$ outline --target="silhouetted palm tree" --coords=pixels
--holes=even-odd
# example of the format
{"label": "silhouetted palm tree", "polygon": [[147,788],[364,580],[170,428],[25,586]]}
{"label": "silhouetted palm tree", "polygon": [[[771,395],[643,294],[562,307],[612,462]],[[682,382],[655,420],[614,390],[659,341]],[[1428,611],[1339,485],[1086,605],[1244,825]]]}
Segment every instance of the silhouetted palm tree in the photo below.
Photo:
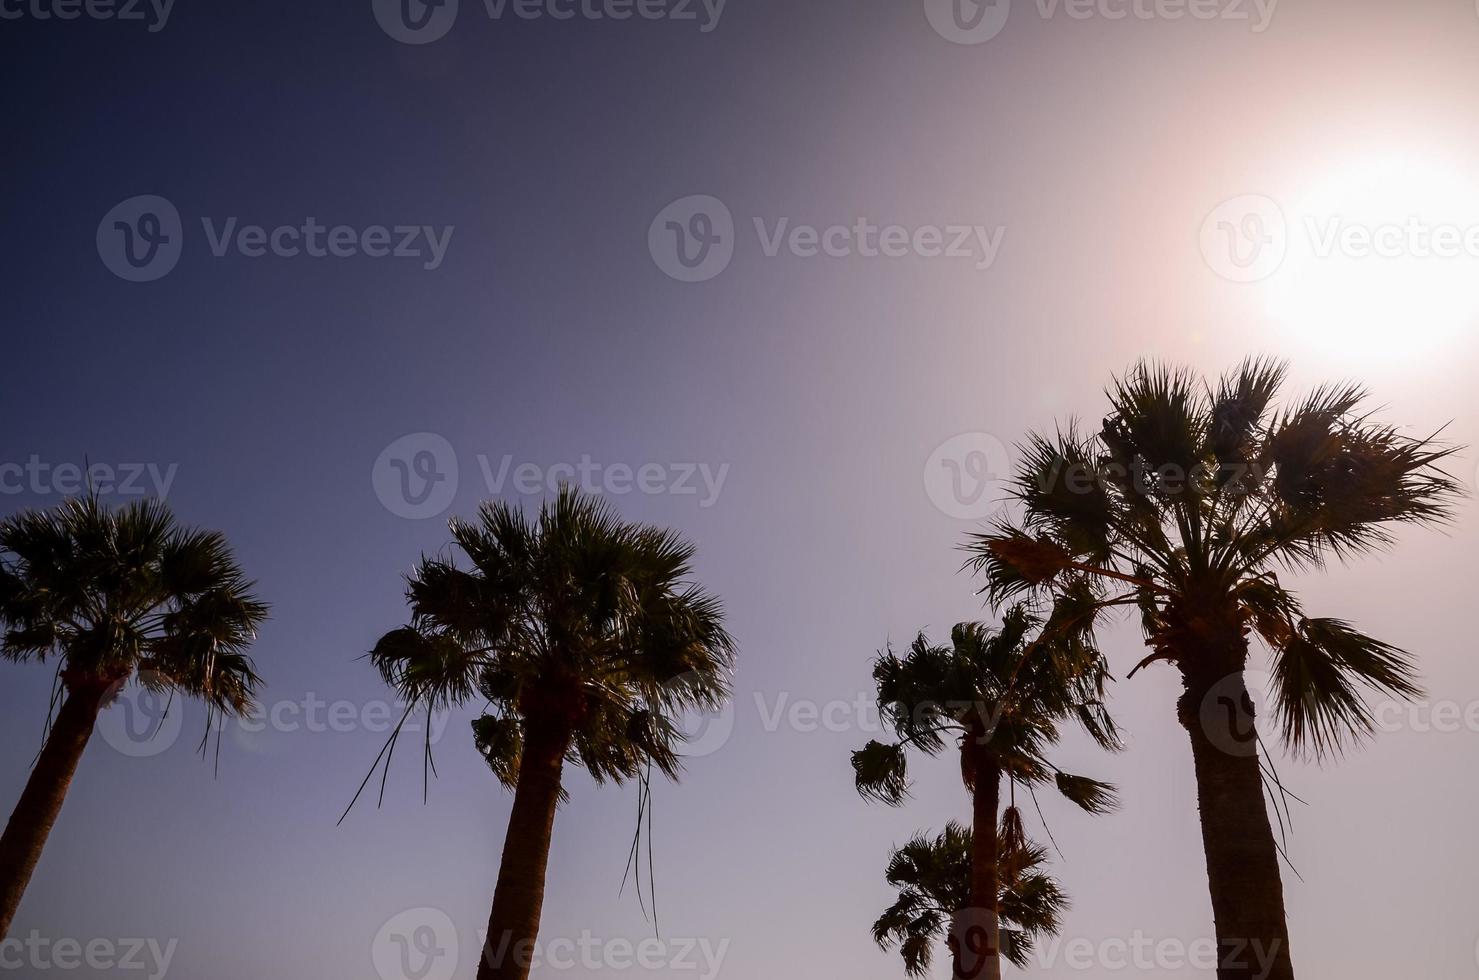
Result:
{"label": "silhouetted palm tree", "polygon": [[955,626],[950,647],[932,646],[921,633],[902,659],[886,648],[873,667],[881,714],[899,740],[891,743],[872,741],[852,758],[859,793],[898,806],[908,794],[907,750],[910,745],[935,756],[953,739],[958,747],[963,781],[973,797],[973,835],[969,901],[952,926],[952,937],[974,956],[958,958],[956,976],[998,978],[1000,971],[997,911],[1001,893],[999,819],[1002,779],[1032,790],[1050,782],[1067,798],[1090,813],[1106,812],[1116,805],[1112,786],[1062,771],[1045,758],[1045,752],[1059,740],[1061,722],[1076,718],[1098,743],[1110,749],[1119,747],[1115,725],[1103,707],[1104,665],[1097,651],[1018,606],[1009,610],[999,631],[974,622]]}
{"label": "silhouetted palm tree", "polygon": [[[873,938],[883,948],[898,945],[909,977],[927,977],[936,945],[947,938],[954,918],[970,906],[972,831],[957,822],[950,822],[943,833],[932,839],[921,834],[893,852],[886,873],[888,883],[898,889],[898,899],[873,923]],[[1026,839],[1011,823],[1011,810],[1000,833],[1004,843],[1000,860],[1001,894],[998,902],[1001,954],[1018,967],[1026,967],[1037,937],[1057,934],[1069,901],[1055,880],[1040,869],[1046,864],[1046,850]],[[951,943],[953,973],[958,976],[965,972],[958,943]]]}
{"label": "silhouetted palm tree", "polygon": [[1286,373],[1282,364],[1254,360],[1210,387],[1186,371],[1142,364],[1110,389],[1111,412],[1095,435],[1068,430],[1029,440],[1013,488],[1023,512],[1019,523],[1004,522],[968,544],[991,599],[998,604],[1024,595],[1051,605],[1067,633],[1094,647],[1093,629],[1105,610],[1127,605],[1138,608],[1153,661],[1175,664],[1184,682],[1177,717],[1190,734],[1220,959],[1219,980],[1240,980],[1255,974],[1258,952],[1275,958],[1267,980],[1293,977],[1276,843],[1265,805],[1254,712],[1244,681],[1252,632],[1272,651],[1272,696],[1285,743],[1294,751],[1325,756],[1372,729],[1363,689],[1409,698],[1418,692],[1409,655],[1333,619],[1307,619],[1295,596],[1281,585],[1275,570],[1319,568],[1330,558],[1346,559],[1391,544],[1396,525],[1443,522],[1458,487],[1437,466],[1450,451],[1371,421],[1357,386],[1324,387],[1286,408],[1273,408]]}
{"label": "silhouetted palm tree", "polygon": [[451,521],[452,538],[472,565],[466,570],[445,559],[424,559],[408,581],[411,624],[386,634],[371,651],[374,665],[411,708],[439,709],[485,699],[489,710],[474,723],[475,742],[496,776],[514,795],[478,978],[523,979],[529,974],[529,951],[537,937],[552,830],[565,761],[582,765],[597,782],[646,778],[654,768],[675,779],[680,771],[678,712],[719,707],[727,697],[734,650],[717,600],[689,581],[694,548],[672,531],[621,522],[607,505],[565,489],[533,522],[505,503],[485,503],[476,522]]}
{"label": "silhouetted palm tree", "polygon": [[259,681],[247,651],[269,609],[254,597],[225,539],[218,533],[180,527],[164,504],[150,500],[111,510],[92,497],[68,502],[50,511],[28,511],[0,521],[0,619],[5,626],[0,656],[16,662],[57,660],[60,705],[24,790],[0,840],[0,938],[7,932],[101,712],[131,676],[158,692],[177,692],[206,701],[213,714],[238,715],[251,708]]}

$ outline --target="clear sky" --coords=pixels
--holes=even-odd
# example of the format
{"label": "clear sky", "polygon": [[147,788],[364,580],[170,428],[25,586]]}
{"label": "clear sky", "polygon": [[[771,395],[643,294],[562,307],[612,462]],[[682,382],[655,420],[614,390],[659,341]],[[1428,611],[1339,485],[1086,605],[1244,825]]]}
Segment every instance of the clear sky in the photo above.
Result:
{"label": "clear sky", "polygon": [[[218,769],[193,753],[206,717],[190,705],[176,740],[139,749],[119,722],[90,748],[14,928],[18,936],[178,939],[169,977],[373,979],[383,924],[410,909],[440,909],[465,946],[456,977],[471,977],[510,804],[455,717],[435,745],[440,774],[423,806],[416,748],[400,749],[385,797],[334,823],[381,746],[385,692],[360,655],[404,616],[402,575],[447,540],[445,520],[494,495],[537,506],[539,479],[584,472],[627,517],[674,526],[698,544],[701,581],[724,597],[741,653],[731,734],[710,738],[682,784],[657,789],[654,854],[663,937],[724,945],[721,980],[902,977],[898,956],[873,947],[867,927],[891,899],[881,875],[890,845],[970,812],[952,762],[918,763],[914,801],[895,811],[856,796],[847,755],[876,734],[858,703],[879,646],[986,616],[954,548],[986,514],[950,485],[949,459],[972,481],[1030,428],[1102,416],[1108,378],[1146,355],[1217,373],[1253,352],[1289,358],[1296,391],[1321,380],[1363,380],[1390,422],[1479,442],[1479,249],[1464,244],[1479,220],[1479,16],[1468,1],[1213,3],[1177,19],[1175,2],[1002,0],[971,30],[923,0],[736,0],[685,19],[491,18],[480,0],[465,0],[443,38],[418,46],[389,37],[369,3],[176,3],[165,20],[39,19],[33,0],[0,0],[4,178],[0,510],[56,504],[83,458],[163,490],[184,520],[225,530],[274,612],[255,650],[277,720],[263,731],[227,730]],[[1311,613],[1340,616],[1419,654],[1432,704],[1383,715],[1391,731],[1335,766],[1279,762],[1297,804],[1286,884],[1296,963],[1310,978],[1476,977],[1479,670],[1471,627],[1475,508],[1466,501],[1451,531],[1406,533],[1394,553],[1297,582]],[[1064,940],[1204,942],[1212,930],[1187,743],[1173,716],[1178,680],[1162,666],[1114,688],[1133,750],[1109,758],[1070,738],[1061,759],[1121,785],[1123,811],[1093,819],[1043,798],[1073,904]],[[541,935],[641,939],[652,934],[631,888],[618,897],[637,798],[571,773],[556,829]],[[0,666],[0,803],[8,813],[40,742],[50,670]],[[152,281],[127,281],[114,219],[147,236],[136,196],[162,196],[179,215],[177,264]],[[1143,655],[1136,628],[1123,622],[1104,641],[1120,677]],[[342,256],[308,254],[308,220],[334,229]],[[1043,976],[1115,975],[1110,963],[1076,971],[1061,952]],[[1435,229],[1451,229],[1456,255],[1427,255]],[[1152,976],[1206,976],[1162,956]],[[1361,253],[1360,229],[1372,233],[1393,255]],[[1476,454],[1465,453],[1454,473],[1472,485]],[[728,238],[702,254],[693,235]]]}

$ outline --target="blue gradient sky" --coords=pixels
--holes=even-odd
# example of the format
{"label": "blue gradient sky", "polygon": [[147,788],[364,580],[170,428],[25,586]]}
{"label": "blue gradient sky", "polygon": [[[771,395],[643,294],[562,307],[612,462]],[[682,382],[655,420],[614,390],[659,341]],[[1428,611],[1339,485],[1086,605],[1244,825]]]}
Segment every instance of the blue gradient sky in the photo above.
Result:
{"label": "blue gradient sky", "polygon": [[[953,549],[978,522],[944,514],[925,490],[926,460],[957,433],[983,432],[1005,444],[1060,417],[1099,418],[1109,375],[1148,355],[1216,372],[1257,351],[1291,358],[1297,385],[1352,376],[1369,383],[1392,422],[1479,441],[1474,317],[1402,319],[1362,333],[1277,315],[1267,283],[1229,283],[1203,261],[1198,230],[1219,201],[1249,193],[1294,203],[1376,157],[1417,160],[1393,207],[1429,173],[1479,174],[1479,18],[1469,3],[1284,2],[1261,34],[1238,22],[1045,17],[1018,0],[1003,33],[979,47],[949,43],[912,0],[732,0],[713,32],[685,22],[491,21],[469,0],[447,37],[422,47],[391,41],[364,3],[181,3],[161,32],[121,22],[1,21],[6,219],[0,245],[7,376],[0,390],[0,462],[179,464],[168,498],[184,519],[225,530],[274,611],[256,649],[269,704],[344,700],[360,708],[387,696],[359,655],[404,617],[401,577],[420,553],[443,547],[447,514],[470,513],[487,493],[476,460],[728,466],[719,497],[631,493],[613,498],[624,516],[674,526],[698,543],[701,580],[725,598],[740,651],[733,736],[656,796],[656,859],[664,935],[730,941],[721,978],[902,976],[898,957],[873,948],[866,929],[890,899],[881,872],[890,845],[969,812],[951,762],[920,763],[914,803],[895,811],[856,798],[847,758],[872,732],[767,730],[763,705],[857,700],[878,646],[985,615]],[[400,756],[384,804],[334,824],[383,739],[369,730],[227,735],[218,775],[191,752],[206,718],[192,705],[177,743],[144,759],[93,743],[16,923],[16,935],[179,938],[172,978],[373,977],[372,941],[391,916],[423,906],[445,910],[470,949],[486,916],[510,800],[479,761],[460,717],[437,746],[441,776],[423,807],[414,749]],[[1287,886],[1296,963],[1316,977],[1476,976],[1475,730],[1436,734],[1407,724],[1335,767],[1280,765],[1300,796]],[[1061,758],[1122,786],[1124,810],[1097,820],[1043,799],[1074,905],[1064,937],[1198,940],[1211,932],[1188,748],[1172,712],[1178,681],[1160,668],[1115,688],[1134,750],[1109,759],[1070,738]],[[1479,702],[1470,617],[1474,516],[1468,503],[1450,534],[1407,534],[1394,554],[1298,583],[1311,611],[1340,616],[1419,653],[1434,701]],[[632,890],[617,898],[637,797],[572,774],[556,830],[542,935],[649,936]],[[440,269],[396,259],[211,256],[201,217],[244,222],[456,226]],[[752,225],[770,223],[1006,226],[998,260],[766,257]],[[143,193],[167,197],[185,218],[184,257],[163,280],[130,284],[109,273],[94,246],[98,221],[118,202]],[[708,283],[674,282],[647,251],[648,225],[675,198],[718,196],[738,225],[734,262]],[[446,515],[409,521],[382,506],[370,473],[389,443],[422,432],[441,435],[459,456],[461,480]],[[40,740],[50,671],[0,666],[0,799],[8,812]],[[1142,656],[1136,630],[1123,623],[1104,639],[1121,675]],[[5,512],[61,499],[30,490],[0,495]],[[1472,483],[1473,453],[1455,471]]]}

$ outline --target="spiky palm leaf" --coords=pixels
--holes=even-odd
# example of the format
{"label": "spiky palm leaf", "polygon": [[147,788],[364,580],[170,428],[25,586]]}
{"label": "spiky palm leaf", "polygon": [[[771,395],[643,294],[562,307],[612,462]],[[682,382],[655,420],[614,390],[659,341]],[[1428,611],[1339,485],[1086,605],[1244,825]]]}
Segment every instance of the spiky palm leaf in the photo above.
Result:
{"label": "spiky palm leaf", "polygon": [[717,600],[689,581],[694,548],[671,531],[622,522],[608,505],[566,488],[532,520],[505,502],[484,503],[475,521],[452,520],[451,534],[468,567],[444,557],[424,558],[407,582],[411,622],[384,635],[370,652],[373,665],[412,709],[439,710],[481,699],[488,704],[484,716],[474,723],[475,743],[500,781],[511,787],[517,782],[521,757],[531,726],[554,726],[570,732],[568,760],[584,767],[596,781],[620,781],[644,775],[650,765],[672,778],[680,772],[682,735],[674,720],[684,710],[717,708],[727,696],[734,649]]}
{"label": "spiky palm leaf", "polygon": [[1189,372],[1144,363],[1110,386],[1111,413],[1093,436],[1070,429],[1028,439],[1013,487],[1022,515],[970,540],[971,564],[984,578],[983,592],[996,604],[1022,599],[1055,610],[1068,601],[1078,608],[1087,654],[1095,620],[1117,606],[1137,607],[1155,660],[1173,661],[1185,671],[1228,672],[1244,668],[1242,645],[1206,642],[1213,633],[1236,637],[1248,629],[1261,638],[1272,653],[1275,706],[1289,749],[1326,757],[1372,729],[1365,691],[1408,697],[1418,694],[1410,656],[1336,621],[1306,617],[1295,596],[1278,583],[1278,568],[1305,569],[1391,545],[1397,526],[1446,522],[1460,486],[1440,468],[1454,450],[1375,422],[1364,410],[1365,392],[1353,386],[1327,386],[1284,408],[1275,407],[1287,372],[1281,363],[1251,359],[1214,385],[1201,385]]}
{"label": "spiky palm leaf", "polygon": [[0,657],[14,661],[59,661],[59,671],[68,684],[116,685],[136,675],[151,688],[176,691],[205,701],[214,712],[233,716],[251,710],[260,681],[248,651],[269,608],[255,597],[225,538],[219,533],[180,526],[166,505],[153,499],[110,509],[95,496],[68,501],[50,510],[28,510],[0,521]]}
{"label": "spiky palm leaf", "polygon": [[[902,658],[887,648],[878,655],[873,672],[881,715],[896,737],[892,742],[873,741],[852,756],[855,781],[861,795],[899,806],[908,792],[907,748],[935,755],[952,743],[986,743],[1004,775],[1027,786],[1055,783],[1074,802],[1095,813],[1111,805],[1112,791],[1108,785],[1062,773],[1046,757],[1047,749],[1059,741],[1064,720],[1076,720],[1106,749],[1119,747],[1118,731],[1102,704],[1107,673],[1085,626],[1067,609],[1043,621],[1019,605],[1010,610],[996,631],[978,623],[962,623],[953,628],[950,646],[935,646],[921,633]],[[972,753],[965,753],[967,783],[974,778],[968,767]]]}
{"label": "spiky palm leaf", "polygon": [[[953,821],[936,837],[918,835],[891,853],[885,880],[899,892],[896,900],[872,925],[873,940],[885,949],[898,946],[909,976],[927,976],[936,950],[945,939],[955,915],[969,906],[972,837],[970,829]],[[1037,938],[1058,933],[1069,900],[1053,878],[1042,870],[1046,862],[1046,850],[1024,839],[1018,846],[1005,849],[1002,862],[1002,892],[999,903],[1003,955],[1018,968],[1026,966]],[[1004,827],[1003,840],[1012,837]]]}

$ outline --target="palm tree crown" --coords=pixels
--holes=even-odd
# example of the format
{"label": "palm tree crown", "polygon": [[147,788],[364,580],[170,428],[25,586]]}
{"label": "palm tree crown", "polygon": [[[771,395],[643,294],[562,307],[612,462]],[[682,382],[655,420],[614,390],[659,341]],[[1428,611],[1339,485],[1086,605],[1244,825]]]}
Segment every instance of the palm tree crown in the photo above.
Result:
{"label": "palm tree crown", "polygon": [[1092,645],[1094,625],[1106,610],[1126,605],[1138,608],[1152,654],[1145,661],[1172,661],[1189,677],[1210,678],[1242,671],[1246,661],[1246,634],[1256,633],[1272,651],[1272,692],[1286,745],[1322,756],[1373,727],[1363,688],[1409,698],[1418,692],[1409,655],[1336,619],[1307,618],[1295,596],[1280,584],[1277,570],[1310,568],[1388,546],[1398,525],[1444,522],[1459,488],[1438,466],[1453,450],[1370,420],[1363,390],[1353,386],[1321,387],[1300,401],[1275,407],[1287,372],[1283,364],[1251,359],[1214,385],[1203,385],[1187,371],[1143,363],[1110,387],[1111,411],[1096,434],[1070,427],[1051,437],[1031,436],[1012,486],[1022,517],[974,537],[968,547],[993,603],[1026,596],[1050,609],[1062,639]]}
{"label": "palm tree crown", "polygon": [[5,625],[0,655],[15,662],[56,660],[65,686],[112,686],[137,673],[142,684],[202,698],[214,711],[233,716],[251,709],[260,681],[247,651],[269,609],[254,596],[224,537],[216,532],[180,527],[165,504],[151,500],[109,510],[95,497],[71,500],[48,511],[27,511],[0,521],[0,621]]}
{"label": "palm tree crown", "polygon": [[[885,880],[899,891],[896,901],[873,923],[873,937],[882,948],[898,945],[909,977],[927,977],[937,945],[946,938],[953,917],[969,905],[972,840],[972,830],[952,820],[937,837],[917,836],[891,853]],[[1001,932],[1002,955],[1019,968],[1026,966],[1037,937],[1056,934],[1069,901],[1057,882],[1041,869],[1046,863],[1046,849],[1004,829],[1003,838],[1012,842],[1001,856],[1002,886],[998,910],[1003,925]]]}
{"label": "palm tree crown", "polygon": [[680,772],[678,712],[719,707],[727,696],[734,653],[718,601],[689,580],[694,549],[672,531],[621,522],[606,504],[566,489],[531,522],[521,511],[501,502],[483,504],[476,521],[452,520],[452,538],[471,564],[466,570],[447,558],[424,558],[408,581],[411,623],[385,635],[372,649],[372,663],[409,704],[437,710],[481,697],[489,708],[473,725],[477,745],[499,780],[515,788],[525,744],[533,729],[560,731],[569,760],[583,765],[598,782],[638,777],[650,764],[672,778]]}
{"label": "palm tree crown", "polygon": [[962,623],[953,628],[950,647],[931,645],[922,633],[902,658],[886,648],[876,660],[873,672],[882,716],[898,738],[892,744],[873,741],[852,757],[857,786],[862,795],[898,806],[908,794],[907,749],[911,745],[933,756],[945,748],[947,737],[955,736],[962,748],[963,776],[968,786],[974,786],[979,748],[989,751],[993,765],[1010,780],[1032,787],[1052,781],[1067,798],[1093,813],[1113,807],[1113,793],[1106,784],[1061,771],[1046,758],[1045,751],[1059,740],[1062,720],[1075,717],[1100,745],[1113,749],[1119,746],[1118,730],[1102,704],[1106,674],[1102,658],[1078,643],[1060,641],[1045,630],[1028,640],[1044,624],[1020,605],[1009,611],[999,631],[978,623]]}

